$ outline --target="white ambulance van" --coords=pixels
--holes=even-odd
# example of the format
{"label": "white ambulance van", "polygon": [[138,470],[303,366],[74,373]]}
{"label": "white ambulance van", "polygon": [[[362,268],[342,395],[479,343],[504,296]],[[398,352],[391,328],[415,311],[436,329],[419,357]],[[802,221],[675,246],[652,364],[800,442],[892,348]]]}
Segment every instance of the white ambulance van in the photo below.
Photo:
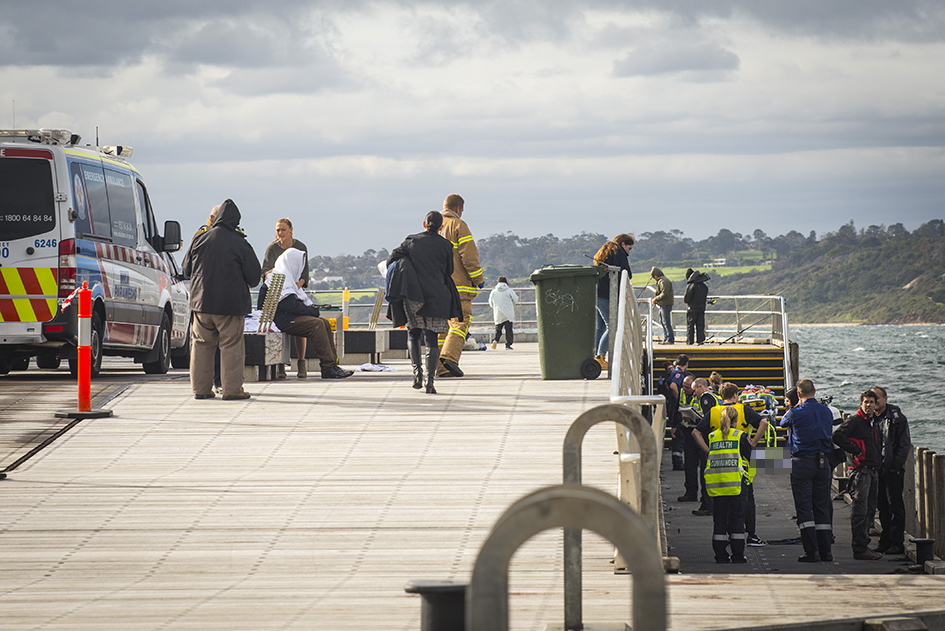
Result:
{"label": "white ambulance van", "polygon": [[131,147],[103,147],[79,146],[80,137],[60,128],[33,130],[0,130],[0,374],[28,367],[32,356],[40,368],[56,369],[65,358],[74,375],[77,371],[76,337],[78,300],[72,300],[64,310],[62,305],[85,280],[92,292],[91,345],[91,375],[100,373],[103,355],[132,357],[150,374],[165,374],[170,366],[185,367],[189,364],[189,293],[170,254],[182,246],[179,222],[165,221],[163,235],[159,233],[144,182],[137,170],[124,159],[131,155]]}

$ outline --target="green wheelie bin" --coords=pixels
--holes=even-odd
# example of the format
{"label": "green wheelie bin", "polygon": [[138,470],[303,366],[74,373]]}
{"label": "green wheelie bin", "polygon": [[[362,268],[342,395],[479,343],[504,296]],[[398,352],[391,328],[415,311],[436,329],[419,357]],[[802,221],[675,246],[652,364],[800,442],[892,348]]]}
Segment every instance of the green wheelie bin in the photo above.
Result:
{"label": "green wheelie bin", "polygon": [[542,378],[546,380],[575,379],[595,379],[601,374],[601,366],[595,359],[595,334],[598,278],[606,274],[606,267],[591,265],[546,265],[532,273],[528,279],[535,283],[540,361]]}

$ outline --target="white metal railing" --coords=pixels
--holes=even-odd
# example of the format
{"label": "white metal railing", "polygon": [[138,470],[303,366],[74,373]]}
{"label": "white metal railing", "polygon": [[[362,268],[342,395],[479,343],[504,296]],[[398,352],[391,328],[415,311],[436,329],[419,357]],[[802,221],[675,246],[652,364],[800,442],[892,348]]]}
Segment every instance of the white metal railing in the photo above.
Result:
{"label": "white metal railing", "polygon": [[[707,297],[706,322],[706,341],[721,342],[737,341],[747,338],[766,338],[777,344],[784,344],[787,337],[787,323],[783,297],[778,296],[764,295],[734,295],[730,296],[711,296]],[[677,338],[685,339],[687,310],[684,303],[676,302],[681,307],[672,310],[674,326],[673,330]]]}
{"label": "white metal railing", "polygon": [[[619,277],[619,297],[616,326],[611,333],[613,352],[611,360],[611,403],[627,406],[642,413],[644,406],[651,407],[651,429],[655,444],[661,446],[666,425],[665,412],[665,399],[660,395],[655,396],[643,390],[649,390],[649,366],[652,361],[652,308],[647,306],[647,315],[642,317],[638,310],[638,302],[628,275],[624,270]],[[637,438],[623,426],[618,425],[616,429],[619,457],[619,474],[618,492],[620,499],[639,511],[641,507],[642,481],[659,475],[659,458],[654,463],[655,471],[642,472],[641,447]],[[627,563],[618,552],[615,562],[615,569],[627,568]],[[656,540],[665,548],[657,525]]]}
{"label": "white metal railing", "polygon": [[[515,317],[514,321],[517,329],[537,329],[535,290],[534,286],[511,288],[519,295],[519,302],[515,307]],[[492,309],[488,307],[488,297],[491,290],[487,288],[480,291],[473,303],[473,315],[471,328],[493,328],[493,318]],[[349,325],[356,328],[369,325],[370,319],[376,303],[376,295],[368,302],[349,302]],[[330,301],[325,300],[325,296],[335,296],[341,294],[343,290],[307,290],[306,292],[315,303],[323,304]],[[349,290],[351,294],[362,294],[366,292],[383,292],[383,289],[369,288]],[[332,302],[333,306],[340,307],[341,303]],[[255,289],[253,295],[253,304],[255,305]]]}

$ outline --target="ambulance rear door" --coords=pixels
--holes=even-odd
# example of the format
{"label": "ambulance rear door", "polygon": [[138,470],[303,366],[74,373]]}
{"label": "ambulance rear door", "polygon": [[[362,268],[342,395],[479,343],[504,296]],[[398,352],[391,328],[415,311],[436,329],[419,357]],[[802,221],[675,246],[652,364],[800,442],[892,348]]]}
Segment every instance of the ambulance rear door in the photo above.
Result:
{"label": "ambulance rear door", "polygon": [[1,143],[0,148],[0,345],[43,343],[42,323],[51,320],[57,313],[60,232],[59,205],[66,199],[56,191],[56,167],[53,148],[35,148],[18,143]]}

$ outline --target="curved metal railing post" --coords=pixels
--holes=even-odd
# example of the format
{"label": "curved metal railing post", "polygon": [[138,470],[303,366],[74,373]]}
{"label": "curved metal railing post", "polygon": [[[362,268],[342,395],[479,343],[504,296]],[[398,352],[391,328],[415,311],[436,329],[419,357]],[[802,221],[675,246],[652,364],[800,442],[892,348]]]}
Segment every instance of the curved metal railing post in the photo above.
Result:
{"label": "curved metal railing post", "polygon": [[580,485],[558,485],[537,490],[514,503],[498,520],[482,547],[476,560],[466,598],[467,631],[507,631],[509,622],[508,577],[510,560],[518,548],[536,534],[553,528],[586,529],[594,531],[614,544],[629,561],[629,567],[634,577],[632,590],[633,600],[632,628],[636,631],[666,631],[666,589],[661,557],[647,524],[630,508],[606,492]]}
{"label": "curved metal railing post", "polygon": [[[638,411],[621,405],[607,405],[597,406],[581,414],[570,426],[563,443],[562,463],[564,484],[582,484],[582,450],[583,440],[588,430],[595,425],[604,422],[613,422],[623,426],[636,439],[639,446],[642,473],[639,503],[639,512],[643,521],[653,534],[659,550],[659,451],[649,423]],[[564,597],[565,629],[582,629],[582,529],[564,529]]]}

